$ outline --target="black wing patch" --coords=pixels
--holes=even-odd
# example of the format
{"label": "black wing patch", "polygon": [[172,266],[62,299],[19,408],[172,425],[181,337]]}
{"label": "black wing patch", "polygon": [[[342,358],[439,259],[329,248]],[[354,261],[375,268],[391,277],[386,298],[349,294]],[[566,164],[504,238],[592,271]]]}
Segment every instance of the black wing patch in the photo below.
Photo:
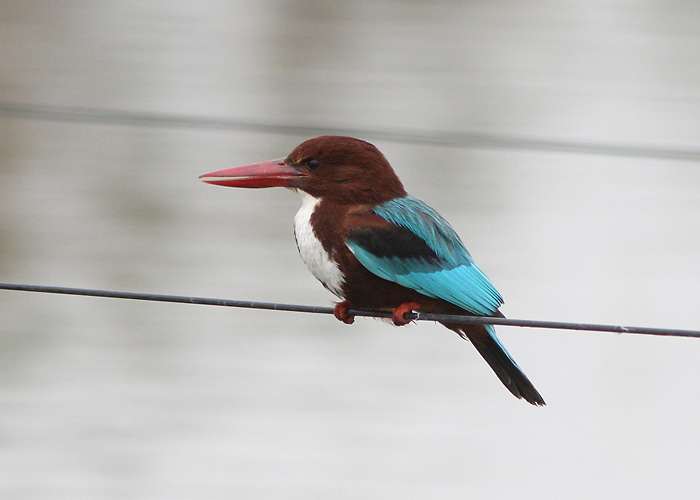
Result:
{"label": "black wing patch", "polygon": [[400,226],[393,226],[389,227],[377,227],[358,229],[351,232],[347,238],[348,242],[359,246],[378,258],[393,258],[411,260],[415,259],[428,263],[437,263],[442,259],[429,247],[425,241],[408,229]]}

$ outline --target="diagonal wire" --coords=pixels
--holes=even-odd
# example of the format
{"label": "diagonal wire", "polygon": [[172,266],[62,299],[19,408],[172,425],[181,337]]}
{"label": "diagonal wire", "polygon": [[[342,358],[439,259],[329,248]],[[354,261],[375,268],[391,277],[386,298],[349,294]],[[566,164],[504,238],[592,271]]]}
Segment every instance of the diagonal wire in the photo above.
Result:
{"label": "diagonal wire", "polygon": [[[0,282],[0,289],[20,291],[98,297],[176,303],[283,311],[323,314],[333,314],[333,308],[329,307],[225,299],[119,291],[51,286]],[[486,324],[534,328],[558,329],[652,335],[700,338],[700,331],[694,330],[658,328],[547,321],[501,318],[420,313],[407,313],[405,319],[423,321],[434,321],[465,324]],[[349,314],[356,316],[382,318],[392,318],[392,312],[376,311],[348,310]]]}
{"label": "diagonal wire", "polygon": [[329,124],[319,125],[260,121],[230,118],[93,108],[5,102],[0,101],[0,116],[51,121],[112,125],[225,130],[242,130],[283,135],[308,136],[329,134],[358,136],[391,142],[460,148],[500,149],[546,151],[645,158],[700,161],[700,149],[687,148],[647,147],[619,144],[549,139],[500,134],[427,130],[419,131],[407,129],[378,129],[341,127]]}

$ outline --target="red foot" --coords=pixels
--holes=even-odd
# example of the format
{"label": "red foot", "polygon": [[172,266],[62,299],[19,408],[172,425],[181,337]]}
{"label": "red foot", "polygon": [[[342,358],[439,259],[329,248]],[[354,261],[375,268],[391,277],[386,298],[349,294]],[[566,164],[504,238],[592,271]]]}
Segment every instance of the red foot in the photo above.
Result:
{"label": "red foot", "polygon": [[397,326],[405,326],[412,321],[405,319],[404,315],[415,310],[420,308],[421,304],[414,302],[407,302],[402,304],[395,308],[392,314],[392,319],[393,323]]}
{"label": "red foot", "polygon": [[339,320],[346,324],[350,324],[354,323],[354,316],[347,313],[347,310],[352,308],[348,301],[343,301],[336,304],[334,308],[334,316]]}

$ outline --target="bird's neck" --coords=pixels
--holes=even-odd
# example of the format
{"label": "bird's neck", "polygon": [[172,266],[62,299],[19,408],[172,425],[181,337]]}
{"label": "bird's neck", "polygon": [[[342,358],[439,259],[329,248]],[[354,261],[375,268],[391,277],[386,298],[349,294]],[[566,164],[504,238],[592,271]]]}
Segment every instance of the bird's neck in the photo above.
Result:
{"label": "bird's neck", "polygon": [[344,294],[343,289],[345,279],[338,265],[333,256],[336,252],[337,241],[323,228],[317,228],[318,211],[322,204],[324,199],[315,197],[299,190],[302,200],[302,205],[294,219],[295,225],[294,230],[297,246],[302,259],[312,273],[324,286],[338,297],[343,298]]}

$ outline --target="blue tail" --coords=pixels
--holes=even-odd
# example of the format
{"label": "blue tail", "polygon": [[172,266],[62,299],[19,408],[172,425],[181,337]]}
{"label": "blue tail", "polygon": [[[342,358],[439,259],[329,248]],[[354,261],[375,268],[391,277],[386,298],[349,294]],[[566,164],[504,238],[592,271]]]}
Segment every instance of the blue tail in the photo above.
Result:
{"label": "blue tail", "polygon": [[495,329],[490,325],[468,325],[444,324],[462,337],[470,341],[496,374],[501,381],[512,394],[519,399],[523,399],[536,406],[541,406],[546,404],[543,398],[506,350],[495,335]]}

